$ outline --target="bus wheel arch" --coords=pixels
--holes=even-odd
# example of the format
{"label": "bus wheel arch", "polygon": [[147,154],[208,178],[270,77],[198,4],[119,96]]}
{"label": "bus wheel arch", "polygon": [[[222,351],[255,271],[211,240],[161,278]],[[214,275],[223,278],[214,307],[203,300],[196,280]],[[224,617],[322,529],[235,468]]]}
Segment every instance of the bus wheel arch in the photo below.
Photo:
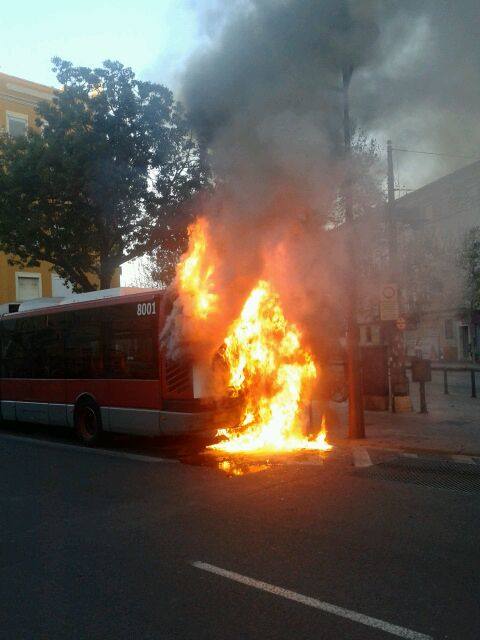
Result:
{"label": "bus wheel arch", "polygon": [[100,409],[94,398],[88,394],[83,394],[75,401],[74,416],[74,426],[77,437],[85,446],[94,446],[100,441],[102,434],[102,422]]}

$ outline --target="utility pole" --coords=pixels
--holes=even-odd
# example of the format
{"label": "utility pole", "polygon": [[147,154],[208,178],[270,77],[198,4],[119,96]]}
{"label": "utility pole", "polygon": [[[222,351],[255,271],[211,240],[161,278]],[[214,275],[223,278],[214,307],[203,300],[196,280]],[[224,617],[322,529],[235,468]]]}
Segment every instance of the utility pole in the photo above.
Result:
{"label": "utility pole", "polygon": [[387,144],[387,208],[388,214],[387,218],[388,232],[389,256],[390,268],[391,275],[394,281],[396,280],[397,270],[397,244],[396,229],[394,217],[395,192],[394,181],[393,156],[392,141],[388,139]]}
{"label": "utility pole", "polygon": [[[395,321],[390,321],[387,330],[389,347],[392,405],[392,411],[396,413],[399,396],[403,398],[402,410],[409,410],[411,405],[409,397],[409,383],[406,373],[404,333],[398,329]],[[387,226],[390,280],[397,286],[397,295],[400,295],[400,277],[398,259],[398,247],[397,230],[395,218],[395,194],[392,140],[387,140],[387,218],[386,222]]]}
{"label": "utility pole", "polygon": [[359,339],[359,331],[357,319],[357,291],[358,269],[357,248],[354,225],[353,212],[351,142],[351,132],[349,108],[349,86],[353,71],[353,66],[349,65],[343,68],[342,77],[344,149],[346,177],[344,187],[346,231],[347,235],[347,250],[350,264],[347,286],[347,345],[347,369],[348,373],[349,419],[348,438],[353,439],[365,438],[365,431]]}

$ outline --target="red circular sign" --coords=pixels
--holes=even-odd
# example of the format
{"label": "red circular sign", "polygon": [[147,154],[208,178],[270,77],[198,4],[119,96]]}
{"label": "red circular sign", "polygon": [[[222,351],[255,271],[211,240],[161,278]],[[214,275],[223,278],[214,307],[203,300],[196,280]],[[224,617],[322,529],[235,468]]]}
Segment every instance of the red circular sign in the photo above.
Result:
{"label": "red circular sign", "polygon": [[383,290],[382,294],[385,299],[390,299],[395,297],[396,291],[395,287],[394,287],[390,285],[386,285],[383,289]]}

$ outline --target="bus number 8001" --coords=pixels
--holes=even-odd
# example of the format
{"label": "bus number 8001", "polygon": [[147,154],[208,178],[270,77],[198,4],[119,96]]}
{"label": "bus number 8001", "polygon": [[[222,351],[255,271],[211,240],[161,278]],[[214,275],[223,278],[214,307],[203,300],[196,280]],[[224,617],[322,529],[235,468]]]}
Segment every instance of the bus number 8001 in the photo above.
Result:
{"label": "bus number 8001", "polygon": [[137,316],[144,316],[155,315],[156,313],[155,300],[154,302],[142,303],[138,304],[137,307]]}

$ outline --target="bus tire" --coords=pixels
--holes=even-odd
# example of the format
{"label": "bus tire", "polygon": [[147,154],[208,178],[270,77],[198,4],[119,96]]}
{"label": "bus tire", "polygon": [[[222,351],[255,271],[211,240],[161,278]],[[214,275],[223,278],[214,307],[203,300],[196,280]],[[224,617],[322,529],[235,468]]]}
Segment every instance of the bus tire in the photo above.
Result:
{"label": "bus tire", "polygon": [[100,441],[102,434],[102,426],[100,410],[97,404],[91,399],[83,399],[78,402],[75,408],[74,417],[74,427],[77,438],[86,446],[94,446]]}

